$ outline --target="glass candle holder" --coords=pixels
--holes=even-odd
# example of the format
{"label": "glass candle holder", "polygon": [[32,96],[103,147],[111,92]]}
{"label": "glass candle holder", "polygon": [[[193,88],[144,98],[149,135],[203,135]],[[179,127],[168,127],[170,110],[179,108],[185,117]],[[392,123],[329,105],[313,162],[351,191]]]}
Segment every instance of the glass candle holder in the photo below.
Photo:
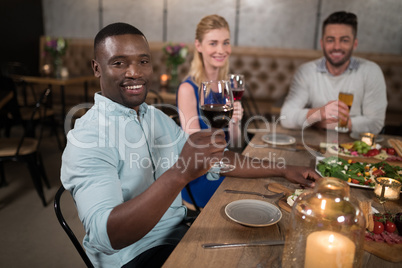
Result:
{"label": "glass candle holder", "polygon": [[369,145],[369,146],[373,146],[375,144],[375,140],[376,136],[375,134],[366,132],[367,133],[362,133],[360,134],[361,138],[361,142],[362,141]]}
{"label": "glass candle holder", "polygon": [[400,197],[400,193],[402,185],[402,183],[394,179],[385,177],[378,177],[380,178],[376,178],[376,184],[374,190],[375,196],[379,199],[380,203],[384,203],[388,200],[398,200]]}
{"label": "glass candle holder", "polygon": [[350,201],[349,196],[350,189],[347,183],[336,178],[328,177],[316,182],[315,188],[300,195],[293,206],[289,221],[289,229],[287,233],[282,262],[282,267],[307,267],[311,268],[320,267],[330,268],[335,267],[361,267],[362,263],[363,249],[365,229],[365,220],[362,212],[356,204]]}

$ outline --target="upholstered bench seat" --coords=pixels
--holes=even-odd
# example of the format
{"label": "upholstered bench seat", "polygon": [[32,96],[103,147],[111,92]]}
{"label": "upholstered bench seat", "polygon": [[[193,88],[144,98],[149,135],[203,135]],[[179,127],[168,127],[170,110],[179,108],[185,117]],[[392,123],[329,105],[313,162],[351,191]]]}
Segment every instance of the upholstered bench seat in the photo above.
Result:
{"label": "upholstered bench seat", "polygon": [[[234,73],[242,73],[246,76],[247,90],[252,93],[261,114],[277,113],[280,109],[287,94],[293,76],[296,70],[302,63],[321,57],[323,52],[317,50],[283,49],[256,47],[233,47],[230,62],[230,71]],[[386,123],[393,125],[398,125],[402,124],[402,75],[402,56],[370,53],[356,53],[356,55],[376,62],[383,70],[387,86],[388,105]],[[90,61],[93,57],[93,41],[88,39],[68,39],[69,46],[64,59],[64,64],[68,69],[70,75],[84,75],[93,74]],[[166,58],[162,50],[164,43],[149,42],[153,59],[154,74],[153,79],[153,89],[159,91],[160,76],[166,72]],[[73,105],[83,102],[83,93],[80,87],[66,89],[68,105]],[[186,62],[179,67],[179,73],[181,80],[186,76],[193,56],[193,45],[189,45],[190,51]],[[90,86],[90,95],[99,89],[99,84],[95,83]],[[43,55],[44,37],[40,40],[41,48],[41,55]],[[44,64],[45,60],[42,56],[40,66]]]}

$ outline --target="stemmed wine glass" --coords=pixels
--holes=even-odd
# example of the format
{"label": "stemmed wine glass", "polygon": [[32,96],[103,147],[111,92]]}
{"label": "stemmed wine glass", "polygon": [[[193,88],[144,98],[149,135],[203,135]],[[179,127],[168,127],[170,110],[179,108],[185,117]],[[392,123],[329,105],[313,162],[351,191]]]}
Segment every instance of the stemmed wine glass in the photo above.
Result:
{"label": "stemmed wine glass", "polygon": [[[217,128],[218,129],[227,127],[228,124],[232,117],[233,113],[233,95],[229,85],[229,81],[225,80],[217,80],[215,81],[202,82],[199,92],[199,106],[202,116],[203,120],[213,128]],[[223,173],[231,171],[236,167],[233,165],[223,163],[221,159],[221,161],[216,163],[211,167],[210,172],[217,173]]]}
{"label": "stemmed wine glass", "polygon": [[234,101],[240,101],[244,93],[245,89],[245,82],[244,75],[240,74],[229,74],[228,77],[229,82],[231,90],[232,90],[233,94]]}

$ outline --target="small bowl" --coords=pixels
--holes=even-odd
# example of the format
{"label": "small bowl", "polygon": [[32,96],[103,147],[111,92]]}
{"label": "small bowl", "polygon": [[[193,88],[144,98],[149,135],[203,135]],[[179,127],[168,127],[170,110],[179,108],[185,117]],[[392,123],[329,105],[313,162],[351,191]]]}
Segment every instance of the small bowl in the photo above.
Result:
{"label": "small bowl", "polygon": [[400,197],[400,193],[402,185],[402,183],[394,179],[386,177],[378,177],[380,178],[376,178],[376,184],[374,190],[375,195],[376,195],[380,202],[381,203],[383,203],[388,200],[398,200]]}

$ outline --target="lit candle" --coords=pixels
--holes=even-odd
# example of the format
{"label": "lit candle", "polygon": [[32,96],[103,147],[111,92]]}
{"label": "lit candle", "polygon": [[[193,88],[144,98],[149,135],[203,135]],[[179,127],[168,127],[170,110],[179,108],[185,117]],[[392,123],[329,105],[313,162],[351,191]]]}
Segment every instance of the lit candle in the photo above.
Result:
{"label": "lit candle", "polygon": [[347,237],[343,235],[329,231],[318,231],[312,233],[307,237],[306,248],[305,263],[304,267],[313,268],[338,268],[353,267],[354,258],[355,252],[355,246],[354,242]]}
{"label": "lit candle", "polygon": [[61,72],[61,77],[64,78],[68,78],[69,74],[68,69],[67,67],[62,67]]}
{"label": "lit candle", "polygon": [[160,78],[160,82],[161,86],[167,86],[169,77],[167,74],[162,74]]}
{"label": "lit candle", "polygon": [[49,76],[51,73],[51,66],[48,64],[44,64],[46,65],[43,65],[42,69],[43,73],[45,76]]}
{"label": "lit candle", "polygon": [[361,136],[361,141],[362,141],[369,145],[369,146],[373,146],[374,145],[375,135],[371,133],[362,133]]}

